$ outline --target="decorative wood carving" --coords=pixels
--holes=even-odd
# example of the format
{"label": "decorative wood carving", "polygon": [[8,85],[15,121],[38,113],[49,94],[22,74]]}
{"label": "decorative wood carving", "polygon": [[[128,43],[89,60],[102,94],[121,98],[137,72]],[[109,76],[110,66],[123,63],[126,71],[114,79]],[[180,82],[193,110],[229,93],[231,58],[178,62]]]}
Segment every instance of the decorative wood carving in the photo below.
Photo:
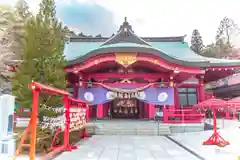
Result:
{"label": "decorative wood carving", "polygon": [[124,79],[119,83],[133,83],[128,79]]}
{"label": "decorative wood carving", "polygon": [[132,64],[136,62],[137,58],[137,54],[135,53],[115,53],[116,57],[116,62],[122,65],[126,68]]}

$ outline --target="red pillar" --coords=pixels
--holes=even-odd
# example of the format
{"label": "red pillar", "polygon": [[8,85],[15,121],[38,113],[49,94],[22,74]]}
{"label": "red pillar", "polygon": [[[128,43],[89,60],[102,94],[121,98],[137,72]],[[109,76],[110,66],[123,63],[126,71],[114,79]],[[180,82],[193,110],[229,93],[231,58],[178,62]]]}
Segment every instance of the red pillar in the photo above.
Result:
{"label": "red pillar", "polygon": [[148,104],[147,103],[144,103],[144,111],[143,118],[149,118],[148,115],[149,117],[149,113]]}
{"label": "red pillar", "polygon": [[231,117],[229,112],[225,112],[225,118],[227,119],[231,119]]}
{"label": "red pillar", "polygon": [[69,137],[70,121],[70,106],[69,101],[67,96],[65,97],[64,98],[64,103],[65,115],[64,113],[65,117],[65,122],[64,137],[64,147],[67,151],[69,148]]}
{"label": "red pillar", "polygon": [[97,119],[102,119],[103,117],[103,104],[98,104],[97,107]]}
{"label": "red pillar", "polygon": [[179,105],[178,100],[178,87],[174,87],[174,105],[176,109]]}
{"label": "red pillar", "polygon": [[76,98],[78,97],[78,91],[79,87],[78,89],[78,84],[74,84],[73,87],[73,92],[74,96],[73,94],[74,98]]}
{"label": "red pillar", "polygon": [[34,89],[36,88],[32,88],[33,94],[32,110],[32,114],[30,123],[31,123],[30,127],[31,131],[30,136],[30,145],[29,158],[30,160],[34,160],[35,159],[36,143],[37,126],[38,109],[39,93],[40,92]]}
{"label": "red pillar", "polygon": [[169,86],[167,87],[172,88],[174,87],[174,105],[168,105],[168,110],[165,105],[164,107],[164,112],[163,117],[164,115],[163,119],[164,123],[168,123],[168,114],[169,112],[167,111],[170,111],[174,113],[176,108],[176,104],[178,103],[175,103],[179,100],[177,99],[178,95],[178,90],[175,89],[177,89],[174,84],[174,80],[173,76],[170,76],[169,79]]}
{"label": "red pillar", "polygon": [[149,113],[149,119],[154,119],[155,115],[155,105],[154,104],[150,104],[148,105]]}
{"label": "red pillar", "polygon": [[86,103],[85,110],[86,108],[86,121],[90,120],[89,119],[89,115],[90,111],[89,112],[89,107]]}
{"label": "red pillar", "polygon": [[163,117],[164,115],[163,119],[163,123],[168,123],[168,112],[165,105],[163,107]]}
{"label": "red pillar", "polygon": [[201,76],[200,79],[200,84],[198,92],[199,94],[199,100],[197,101],[201,102],[205,100],[204,86],[204,83],[203,78],[205,77]]}
{"label": "red pillar", "polygon": [[[103,112],[104,107],[103,104],[98,104],[97,107],[97,119],[103,119],[103,115],[104,117]],[[98,85],[99,88],[103,86],[99,85]]]}

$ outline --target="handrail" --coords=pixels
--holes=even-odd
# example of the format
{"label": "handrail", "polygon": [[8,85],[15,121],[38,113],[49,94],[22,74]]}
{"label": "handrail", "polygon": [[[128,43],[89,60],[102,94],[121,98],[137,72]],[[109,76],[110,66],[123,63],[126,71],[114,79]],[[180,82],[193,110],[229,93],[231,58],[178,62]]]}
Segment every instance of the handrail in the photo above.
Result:
{"label": "handrail", "polygon": [[205,114],[200,112],[197,112],[194,108],[190,107],[186,107],[182,108],[178,108],[174,109],[175,108],[164,109],[164,123],[202,123],[204,118],[205,118]]}

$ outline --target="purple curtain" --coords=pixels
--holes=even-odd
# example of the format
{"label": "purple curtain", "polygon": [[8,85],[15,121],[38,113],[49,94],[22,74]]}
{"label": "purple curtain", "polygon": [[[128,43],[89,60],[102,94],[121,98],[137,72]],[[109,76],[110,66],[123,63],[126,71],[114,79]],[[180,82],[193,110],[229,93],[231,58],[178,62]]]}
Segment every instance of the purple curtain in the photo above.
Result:
{"label": "purple curtain", "polygon": [[[140,92],[136,98],[146,103],[148,103],[158,105],[174,105],[174,89],[172,88],[148,88]],[[110,91],[104,88],[79,88],[79,98],[87,101],[91,104],[89,105],[104,104],[114,99],[109,95],[109,93]]]}

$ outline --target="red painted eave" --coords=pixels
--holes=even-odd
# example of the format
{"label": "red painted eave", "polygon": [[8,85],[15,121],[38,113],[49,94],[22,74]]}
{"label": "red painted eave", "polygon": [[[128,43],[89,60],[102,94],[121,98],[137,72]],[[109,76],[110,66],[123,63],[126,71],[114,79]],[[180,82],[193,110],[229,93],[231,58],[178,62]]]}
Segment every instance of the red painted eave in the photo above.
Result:
{"label": "red painted eave", "polygon": [[[206,72],[199,67],[184,66],[177,64],[171,63],[167,61],[160,57],[152,55],[147,54],[145,55],[137,55],[136,60],[137,61],[131,65],[141,64],[144,67],[150,67],[158,69],[167,72],[175,71],[178,72],[184,72],[192,74],[203,74]],[[88,72],[89,70],[93,70],[90,68],[98,68],[103,67],[105,66],[100,64],[105,64],[114,62],[117,63],[115,54],[111,54],[110,56],[109,54],[104,56],[104,55],[92,57],[92,58],[87,60],[82,63],[80,63],[70,66],[66,67],[65,70],[67,72]]]}

